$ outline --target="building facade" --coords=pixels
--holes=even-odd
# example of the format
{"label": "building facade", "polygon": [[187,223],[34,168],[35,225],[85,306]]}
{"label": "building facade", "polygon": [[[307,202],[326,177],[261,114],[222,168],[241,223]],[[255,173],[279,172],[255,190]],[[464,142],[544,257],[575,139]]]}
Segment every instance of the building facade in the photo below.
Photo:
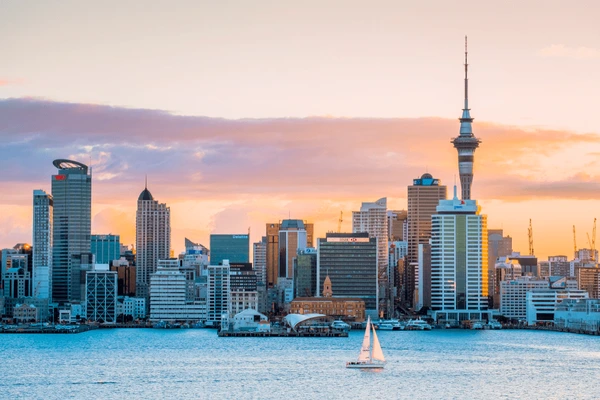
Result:
{"label": "building facade", "polygon": [[85,274],[82,270],[82,254],[90,252],[91,240],[91,199],[92,177],[87,165],[75,161],[58,159],[52,163],[58,170],[57,174],[52,176],[53,220],[52,227],[52,301],[62,304],[82,300],[81,288],[85,283]]}
{"label": "building facade", "polygon": [[101,323],[116,323],[117,313],[117,273],[113,271],[88,271],[86,274],[86,294],[87,316],[88,320]]}
{"label": "building facade", "polygon": [[369,236],[367,232],[361,233],[327,233],[325,238],[318,238],[317,257],[317,277],[318,287],[323,287],[326,275],[330,277],[332,284],[336,289],[336,296],[347,298],[356,298],[361,299],[365,302],[366,312],[374,318],[379,316],[378,286],[378,256],[377,239]]}
{"label": "building facade", "polygon": [[377,244],[377,248],[379,283],[383,284],[387,283],[388,277],[388,228],[387,205],[387,198],[381,198],[374,202],[363,202],[360,211],[352,211],[352,229],[353,233],[367,232],[371,238],[376,238]]}
{"label": "building facade", "polygon": [[267,269],[266,265],[267,261],[267,256],[266,252],[267,246],[267,239],[265,235],[260,242],[253,243],[253,268],[257,277],[257,281],[266,287],[267,279]]}
{"label": "building facade", "polygon": [[314,248],[308,248],[304,249],[299,249],[296,257],[294,261],[294,277],[293,281],[294,287],[294,297],[308,297],[318,295],[316,278],[317,272],[317,250]]}
{"label": "building facade", "polygon": [[120,259],[121,251],[120,235],[114,235],[110,234],[104,235],[91,235],[91,252],[95,257],[95,263],[100,264],[110,264],[112,261]]}
{"label": "building facade", "polygon": [[437,318],[456,321],[488,319],[488,290],[487,217],[479,213],[479,208],[475,200],[459,200],[456,196],[456,187],[454,200],[442,200],[437,208],[437,214],[432,216],[431,265],[431,306]]}
{"label": "building facade", "polygon": [[305,226],[304,221],[300,220],[282,220],[279,231],[279,247],[278,278],[282,278],[293,279],[293,263],[294,259],[297,255],[298,250],[307,248],[307,232]]}
{"label": "building facade", "polygon": [[[277,285],[280,274],[280,259],[279,232],[283,223],[283,221],[276,223],[266,223],[266,261],[267,283],[267,289],[272,288]],[[314,224],[302,221],[306,232],[306,247],[313,247]],[[292,224],[289,223],[285,223],[288,227]],[[290,221],[297,221],[295,220],[287,220]]]}
{"label": "building facade", "polygon": [[222,265],[208,265],[208,277],[207,281],[208,285],[207,302],[207,324],[210,325],[215,326],[219,325],[223,314],[228,314],[230,302],[230,266],[228,261],[224,260]]}
{"label": "building facade", "polygon": [[150,278],[157,270],[158,260],[167,259],[170,257],[171,239],[170,208],[163,203],[156,201],[146,187],[139,196],[137,204],[136,223],[136,296],[139,297],[149,298],[149,290]]}
{"label": "building facade", "polygon": [[223,260],[229,260],[230,263],[249,263],[249,234],[210,234],[210,263],[213,265],[218,265],[222,264]]}
{"label": "building facade", "polygon": [[589,294],[589,298],[596,299],[600,298],[600,268],[594,267],[577,267],[575,270],[576,279],[578,284],[578,289],[587,291]]}
{"label": "building facade", "polygon": [[52,249],[53,243],[52,239],[53,231],[52,227],[54,206],[52,195],[48,194],[42,190],[34,190],[33,193],[33,254],[32,267],[33,291],[34,297],[41,298],[50,299],[52,291],[51,285],[52,281]]}
{"label": "building facade", "polygon": [[435,213],[440,200],[445,200],[447,195],[447,190],[446,186],[441,185],[441,180],[433,178],[431,174],[427,173],[418,178],[413,180],[413,185],[408,187],[408,192],[407,196],[408,204],[407,217],[408,235],[408,250],[405,271],[405,284],[403,290],[400,294],[402,302],[409,306],[413,306],[414,293],[416,288],[414,283],[417,277],[416,270],[418,263],[418,249],[420,244],[428,244],[431,237],[431,218]]}

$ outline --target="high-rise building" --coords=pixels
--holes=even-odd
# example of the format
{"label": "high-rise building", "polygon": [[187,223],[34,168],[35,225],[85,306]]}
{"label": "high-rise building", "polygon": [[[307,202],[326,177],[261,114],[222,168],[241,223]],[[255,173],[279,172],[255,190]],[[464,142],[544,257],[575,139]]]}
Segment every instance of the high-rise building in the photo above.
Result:
{"label": "high-rise building", "polygon": [[478,148],[481,141],[474,136],[472,129],[473,118],[471,118],[468,100],[468,72],[467,49],[467,39],[465,36],[465,61],[464,66],[465,70],[464,87],[464,106],[462,115],[460,119],[460,133],[458,137],[454,138],[452,142],[458,153],[458,160],[461,188],[461,196],[462,200],[471,200],[471,187],[473,179],[473,173],[474,151]]}
{"label": "high-rise building", "polygon": [[3,288],[3,294],[0,290],[0,294],[8,298],[15,298],[32,297],[32,249],[30,245],[25,243],[19,243],[11,249],[2,249],[2,270],[0,288]]}
{"label": "high-rise building", "polygon": [[154,199],[146,186],[138,198],[136,220],[136,293],[137,297],[149,298],[149,290],[150,278],[157,270],[158,260],[166,259],[170,258],[171,244],[170,208]]}
{"label": "high-rise building", "polygon": [[208,265],[208,283],[207,306],[207,325],[212,326],[217,326],[221,321],[222,314],[228,314],[229,310],[230,296],[230,266],[228,261],[224,260],[222,265]]}
{"label": "high-rise building", "polygon": [[[327,233],[325,238],[318,238],[317,257],[317,290],[323,287],[325,278],[328,274],[332,284],[336,289],[336,296],[364,299],[367,314],[374,318],[379,316],[379,310],[378,293],[379,289],[378,280],[378,256],[377,239],[369,236],[367,232],[359,233]],[[316,293],[317,297],[321,293]]]}
{"label": "high-rise building", "polygon": [[249,263],[249,234],[210,234],[210,263],[213,265],[220,265],[225,260],[229,260],[230,263]]}
{"label": "high-rise building", "polygon": [[436,213],[432,217],[431,262],[431,304],[435,319],[458,321],[476,319],[480,320],[487,319],[488,309],[488,273],[487,269],[488,257],[488,248],[487,216],[481,214],[478,206],[475,200],[459,200],[456,195],[456,186],[453,200],[441,200]]}
{"label": "high-rise building", "polygon": [[[266,223],[266,260],[267,282],[267,287],[270,288],[274,287],[277,283],[280,276],[280,253],[281,249],[279,243],[281,229],[284,221],[280,221],[279,223]],[[313,247],[314,225],[315,224],[302,221],[306,235],[306,247]],[[288,229],[294,225],[293,222],[288,222],[284,225]],[[299,221],[297,220],[286,220],[289,221]],[[288,247],[291,249],[294,246]]]}
{"label": "high-rise building", "polygon": [[278,278],[284,278],[293,279],[293,261],[296,256],[299,249],[305,249],[307,246],[307,232],[303,220],[282,220],[279,231],[279,267]]}
{"label": "high-rise building", "polygon": [[49,299],[52,292],[51,288],[52,278],[52,247],[53,243],[52,238],[53,208],[53,199],[51,195],[42,190],[33,190],[33,258],[32,262],[33,284],[33,297]]}
{"label": "high-rise building", "polygon": [[418,249],[420,244],[428,244],[431,237],[431,219],[432,215],[436,214],[436,208],[441,200],[445,200],[447,196],[447,190],[446,186],[442,185],[440,180],[434,178],[430,173],[425,173],[419,178],[413,180],[413,185],[408,187],[408,193],[407,197],[408,203],[407,221],[408,229],[408,251],[405,270],[405,283],[402,295],[404,303],[412,306],[412,304],[416,288],[414,283],[417,278],[415,271],[418,264]]}
{"label": "high-rise building", "polygon": [[293,282],[294,288],[294,297],[308,297],[316,295],[317,288],[316,283],[317,257],[317,252],[315,248],[298,249],[297,257],[294,260],[294,278]]}
{"label": "high-rise building", "polygon": [[91,236],[91,252],[95,257],[95,263],[100,264],[110,264],[111,262],[120,258],[121,252],[120,235],[111,235],[113,234],[101,235],[95,234]]}
{"label": "high-rise building", "polygon": [[379,301],[388,300],[383,310],[387,313],[391,312],[391,302],[389,298],[390,291],[388,275],[388,228],[387,205],[387,198],[382,198],[374,202],[363,202],[360,211],[353,211],[352,216],[352,233],[367,232],[371,238],[375,238],[377,243],[378,284],[379,286],[378,291]]}
{"label": "high-rise building", "polygon": [[52,163],[58,170],[57,174],[52,176],[53,217],[52,232],[52,301],[58,303],[63,303],[82,300],[81,286],[85,286],[85,273],[82,269],[82,254],[90,253],[91,227],[91,197],[92,177],[87,165],[75,161],[59,159]]}
{"label": "high-rise building", "polygon": [[578,285],[578,289],[587,291],[589,293],[589,297],[596,299],[600,298],[600,268],[596,267],[576,267],[575,270],[576,277]]}
{"label": "high-rise building", "polygon": [[118,277],[118,296],[135,297],[136,291],[136,267],[132,265],[124,258],[117,259],[119,260],[114,260],[110,266],[110,271],[116,272]]}
{"label": "high-rise building", "polygon": [[392,242],[397,241],[406,241],[407,237],[408,225],[407,226],[408,212],[405,210],[387,210],[388,228],[388,241]]}
{"label": "high-rise building", "polygon": [[263,285],[266,285],[267,278],[266,275],[266,257],[267,240],[266,236],[263,236],[260,242],[253,243],[253,268],[257,277],[257,281]]}
{"label": "high-rise building", "polygon": [[159,321],[172,322],[176,321],[187,322],[193,322],[198,321],[206,317],[206,305],[189,298],[188,282],[184,273],[180,271],[179,264],[179,260],[173,259],[160,260],[157,264],[157,271],[151,275],[150,284],[150,293],[149,297],[150,301],[150,321]]}
{"label": "high-rise building", "polygon": [[490,300],[489,305],[497,304],[499,300],[499,288],[496,281],[495,266],[498,258],[509,256],[513,253],[512,244],[512,237],[508,236],[503,236],[503,229],[488,229],[488,271],[489,293]]}

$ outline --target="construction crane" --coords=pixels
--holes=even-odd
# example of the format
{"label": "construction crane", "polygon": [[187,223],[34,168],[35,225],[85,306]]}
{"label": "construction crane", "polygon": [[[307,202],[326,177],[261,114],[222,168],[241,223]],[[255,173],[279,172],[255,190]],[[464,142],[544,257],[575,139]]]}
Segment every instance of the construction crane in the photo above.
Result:
{"label": "construction crane", "polygon": [[577,258],[577,253],[576,236],[576,229],[574,224],[573,227],[573,231],[574,249],[574,257]]}
{"label": "construction crane", "polygon": [[532,224],[532,220],[530,218],[529,225],[528,233],[529,241],[529,255],[534,255],[533,236]]}
{"label": "construction crane", "polygon": [[590,246],[590,261],[595,262],[596,262],[595,251],[596,230],[596,218],[594,218],[594,220],[592,234],[591,239],[589,233],[587,234],[589,246]]}
{"label": "construction crane", "polygon": [[343,220],[343,211],[340,211],[340,216],[338,221],[337,232],[337,233],[341,233],[341,227]]}

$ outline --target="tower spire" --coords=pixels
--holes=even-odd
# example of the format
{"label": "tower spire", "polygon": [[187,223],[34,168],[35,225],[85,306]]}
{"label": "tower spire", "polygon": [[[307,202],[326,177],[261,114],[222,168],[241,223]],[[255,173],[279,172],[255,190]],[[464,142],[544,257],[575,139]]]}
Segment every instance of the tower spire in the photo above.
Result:
{"label": "tower spire", "polygon": [[461,189],[461,194],[462,200],[471,200],[471,188],[473,177],[473,169],[474,153],[481,141],[474,136],[472,129],[473,118],[471,116],[468,101],[468,46],[467,37],[465,34],[464,69],[465,73],[464,78],[464,106],[461,117],[459,118],[460,124],[460,131],[458,136],[451,141],[458,152],[458,160]]}
{"label": "tower spire", "polygon": [[464,97],[464,109],[468,109],[468,57],[468,50],[467,41],[467,37],[465,34],[465,60],[464,65],[465,71],[464,86],[465,84],[464,92],[465,90]]}
{"label": "tower spire", "polygon": [[145,176],[145,188],[147,191],[147,173]]}

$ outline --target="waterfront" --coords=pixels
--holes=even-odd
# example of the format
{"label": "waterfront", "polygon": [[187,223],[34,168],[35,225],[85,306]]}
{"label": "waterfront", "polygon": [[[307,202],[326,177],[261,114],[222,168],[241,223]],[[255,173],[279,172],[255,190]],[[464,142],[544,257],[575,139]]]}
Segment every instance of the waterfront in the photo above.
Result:
{"label": "waterfront", "polygon": [[54,399],[65,398],[197,398],[248,399],[350,398],[598,398],[597,378],[600,374],[600,338],[593,336],[526,330],[501,331],[438,330],[427,332],[379,332],[380,338],[388,363],[384,370],[367,372],[345,369],[345,362],[356,357],[362,340],[362,332],[352,331],[349,338],[218,338],[214,330],[115,329],[91,331],[75,335],[5,335],[1,337],[0,390],[2,398]]}

